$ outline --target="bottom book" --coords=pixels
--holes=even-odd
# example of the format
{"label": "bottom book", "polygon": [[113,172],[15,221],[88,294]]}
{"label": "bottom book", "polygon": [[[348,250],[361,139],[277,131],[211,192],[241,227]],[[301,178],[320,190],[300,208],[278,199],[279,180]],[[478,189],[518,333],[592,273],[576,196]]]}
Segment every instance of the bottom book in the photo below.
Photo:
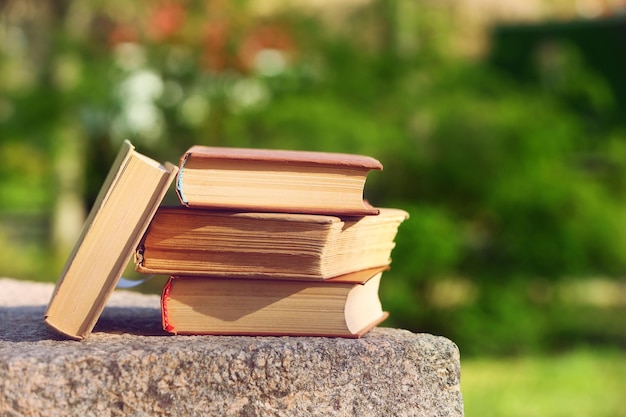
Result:
{"label": "bottom book", "polygon": [[359,338],[386,319],[388,315],[382,308],[378,293],[380,282],[385,267],[360,271],[321,281],[301,281],[230,278],[172,276],[165,285],[162,296],[162,316],[164,330],[174,334],[185,334],[301,336],[314,336]]}

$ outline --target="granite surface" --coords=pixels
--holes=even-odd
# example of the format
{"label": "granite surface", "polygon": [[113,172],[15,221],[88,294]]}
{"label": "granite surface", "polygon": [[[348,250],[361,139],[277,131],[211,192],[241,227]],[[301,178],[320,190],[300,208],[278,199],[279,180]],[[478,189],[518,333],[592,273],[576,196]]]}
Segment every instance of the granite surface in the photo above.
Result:
{"label": "granite surface", "polygon": [[346,416],[463,416],[463,402],[460,390],[460,361],[457,346],[446,338],[389,328],[377,328],[361,339],[297,337],[172,336],[161,330],[158,296],[116,290],[91,336],[83,342],[65,340],[48,330],[42,319],[53,285],[0,279],[0,416]]}

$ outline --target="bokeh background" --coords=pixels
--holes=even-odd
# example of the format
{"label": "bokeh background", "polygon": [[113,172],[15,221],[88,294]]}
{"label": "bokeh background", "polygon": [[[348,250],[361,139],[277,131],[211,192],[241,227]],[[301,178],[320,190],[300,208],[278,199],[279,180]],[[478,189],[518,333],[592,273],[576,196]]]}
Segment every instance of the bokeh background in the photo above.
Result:
{"label": "bokeh background", "polygon": [[[264,0],[75,1],[65,0],[0,0],[0,276],[55,282],[122,140],[130,139],[140,152],[159,160],[175,162],[193,144],[317,150],[360,153],[377,157],[386,168],[369,176],[365,195],[374,205],[400,207],[412,215],[399,231],[392,267],[380,288],[384,306],[392,315],[385,325],[446,336],[458,344],[462,354],[462,382],[467,416],[626,416],[626,2],[622,0]],[[139,289],[158,292],[159,280]]]}

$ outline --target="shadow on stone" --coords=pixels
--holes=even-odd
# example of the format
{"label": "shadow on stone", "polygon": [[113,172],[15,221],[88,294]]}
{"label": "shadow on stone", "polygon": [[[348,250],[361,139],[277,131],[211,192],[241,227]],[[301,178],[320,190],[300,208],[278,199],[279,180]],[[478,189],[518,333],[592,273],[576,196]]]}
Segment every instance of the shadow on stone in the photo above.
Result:
{"label": "shadow on stone", "polygon": [[10,307],[0,307],[0,341],[7,342],[33,342],[45,340],[63,340],[63,338],[50,331],[43,321],[45,306],[12,306]]}
{"label": "shadow on stone", "polygon": [[[45,324],[43,319],[46,307],[40,306],[18,306],[0,307],[0,342],[33,342],[49,340],[67,340],[66,338],[56,333]],[[106,307],[94,329],[94,333],[131,334],[145,336],[164,336],[169,335],[162,329],[161,322],[160,309],[144,307]]]}
{"label": "shadow on stone", "polygon": [[160,309],[145,307],[118,307],[108,306],[103,312],[94,329],[94,332],[98,332],[120,334],[124,333],[145,336],[169,336],[169,334],[163,330],[162,325]]}

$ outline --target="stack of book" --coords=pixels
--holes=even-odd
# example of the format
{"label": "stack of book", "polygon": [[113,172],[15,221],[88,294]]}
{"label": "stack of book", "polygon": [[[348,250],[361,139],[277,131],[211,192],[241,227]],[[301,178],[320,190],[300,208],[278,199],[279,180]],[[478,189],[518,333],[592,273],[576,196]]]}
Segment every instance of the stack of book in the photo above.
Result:
{"label": "stack of book", "polygon": [[316,335],[358,337],[386,318],[378,296],[378,288],[383,269],[388,267],[398,227],[407,216],[403,210],[371,207],[362,197],[368,171],[383,168],[377,160],[364,156],[329,153],[194,146],[181,157],[176,188],[182,207],[159,207],[135,254],[137,270],[144,273],[171,275],[162,294],[163,325],[166,330],[180,334]]}
{"label": "stack of book", "polygon": [[[134,210],[149,220],[134,229],[130,241],[136,269],[142,273],[170,276],[162,292],[162,317],[164,329],[175,334],[265,335],[360,337],[387,318],[377,294],[382,274],[389,268],[397,230],[408,214],[400,209],[371,207],[362,197],[368,172],[382,169],[381,163],[371,157],[335,153],[194,146],[181,157],[179,167],[158,166],[171,181],[176,173],[175,186],[181,205]],[[87,263],[75,254],[69,260],[47,312],[46,322],[64,334],[80,339],[90,332],[111,289],[111,280],[119,279],[119,268],[99,283],[107,291],[88,295],[98,308],[86,314],[93,317],[70,330],[55,307],[63,304],[54,300],[64,297],[63,287],[76,286],[79,278],[67,278],[95,270],[84,266],[76,271],[76,264]],[[96,228],[117,233],[114,217],[127,218],[121,207],[108,209],[115,214],[103,215],[107,212],[100,206],[100,217],[112,217]],[[85,258],[107,250],[95,243]],[[126,169],[117,165],[112,176],[127,177]],[[86,285],[76,290],[84,298]],[[131,194],[124,197],[133,208]],[[156,199],[162,198],[162,191],[155,192]],[[122,260],[129,254],[126,246]]]}

